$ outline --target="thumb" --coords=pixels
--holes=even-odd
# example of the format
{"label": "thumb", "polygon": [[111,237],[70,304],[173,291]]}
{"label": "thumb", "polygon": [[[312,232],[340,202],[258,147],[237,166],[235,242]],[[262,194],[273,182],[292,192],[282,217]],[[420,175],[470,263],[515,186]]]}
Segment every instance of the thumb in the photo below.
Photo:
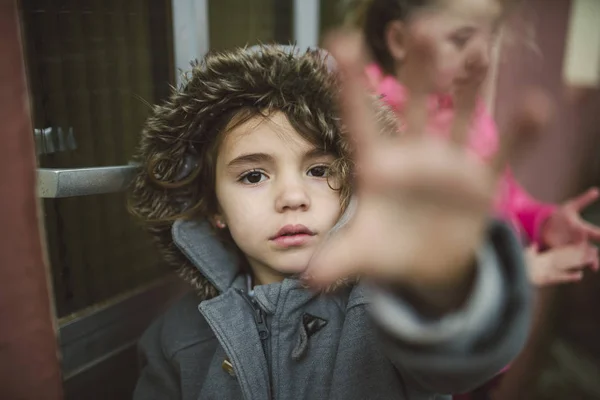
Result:
{"label": "thumb", "polygon": [[553,258],[553,263],[556,268],[564,270],[568,270],[573,268],[577,268],[585,265],[592,261],[593,252],[591,246],[585,242],[568,245],[556,248],[550,251]]}
{"label": "thumb", "polygon": [[537,254],[539,251],[539,247],[538,243],[533,243],[527,247],[526,251],[529,253],[533,254]]}
{"label": "thumb", "polygon": [[536,243],[532,243],[532,244],[528,246],[525,250],[525,255],[524,253],[526,264],[529,268],[532,268],[534,263],[536,262],[536,259],[539,253],[539,245]]}
{"label": "thumb", "polygon": [[306,282],[312,286],[321,288],[332,284],[337,280],[348,277],[358,272],[362,263],[362,250],[360,246],[361,241],[355,240],[355,230],[351,229],[345,229],[329,237],[319,250],[312,257],[303,278]]}

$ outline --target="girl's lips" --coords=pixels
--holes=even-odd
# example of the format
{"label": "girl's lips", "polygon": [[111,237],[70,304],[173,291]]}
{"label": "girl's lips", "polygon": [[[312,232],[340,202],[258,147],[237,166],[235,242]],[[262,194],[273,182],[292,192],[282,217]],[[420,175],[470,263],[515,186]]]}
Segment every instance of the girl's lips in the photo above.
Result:
{"label": "girl's lips", "polygon": [[303,234],[306,235],[313,236],[316,234],[305,226],[300,224],[294,225],[288,224],[281,228],[274,236],[269,239],[274,240],[282,236],[290,236]]}
{"label": "girl's lips", "polygon": [[286,225],[279,230],[276,235],[270,238],[277,246],[284,247],[296,247],[301,246],[309,242],[314,235],[315,237],[315,233],[303,225]]}
{"label": "girl's lips", "polygon": [[278,246],[286,248],[289,247],[297,247],[302,246],[308,243],[312,239],[313,235],[305,234],[301,233],[299,234],[289,235],[285,235],[279,236],[271,240]]}

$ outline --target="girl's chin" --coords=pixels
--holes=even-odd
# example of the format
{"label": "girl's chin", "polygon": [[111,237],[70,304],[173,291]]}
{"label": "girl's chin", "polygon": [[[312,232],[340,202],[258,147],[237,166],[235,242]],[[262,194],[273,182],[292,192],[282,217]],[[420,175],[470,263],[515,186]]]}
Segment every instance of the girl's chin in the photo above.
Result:
{"label": "girl's chin", "polygon": [[288,276],[293,276],[302,274],[306,270],[308,266],[305,264],[301,266],[283,266],[279,268],[275,268],[275,270],[281,274],[290,277]]}

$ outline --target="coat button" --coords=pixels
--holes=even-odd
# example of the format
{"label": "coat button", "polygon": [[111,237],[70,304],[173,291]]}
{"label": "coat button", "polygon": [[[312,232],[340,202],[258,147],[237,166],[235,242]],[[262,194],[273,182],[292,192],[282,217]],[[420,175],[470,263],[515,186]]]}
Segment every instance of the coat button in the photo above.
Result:
{"label": "coat button", "polygon": [[227,359],[225,359],[222,364],[222,369],[230,375],[230,376],[235,377],[235,372],[233,366],[229,360]]}

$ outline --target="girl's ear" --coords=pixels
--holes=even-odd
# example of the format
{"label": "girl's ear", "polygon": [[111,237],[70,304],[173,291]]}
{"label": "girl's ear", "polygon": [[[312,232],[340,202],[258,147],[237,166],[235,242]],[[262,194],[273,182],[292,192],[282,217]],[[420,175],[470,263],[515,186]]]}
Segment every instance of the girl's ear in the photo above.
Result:
{"label": "girl's ear", "polygon": [[218,214],[217,214],[211,218],[211,222],[214,227],[218,229],[225,229],[227,226],[225,220],[222,215]]}
{"label": "girl's ear", "polygon": [[385,38],[387,49],[395,64],[402,62],[406,58],[407,29],[403,22],[397,20],[389,23],[385,32]]}

